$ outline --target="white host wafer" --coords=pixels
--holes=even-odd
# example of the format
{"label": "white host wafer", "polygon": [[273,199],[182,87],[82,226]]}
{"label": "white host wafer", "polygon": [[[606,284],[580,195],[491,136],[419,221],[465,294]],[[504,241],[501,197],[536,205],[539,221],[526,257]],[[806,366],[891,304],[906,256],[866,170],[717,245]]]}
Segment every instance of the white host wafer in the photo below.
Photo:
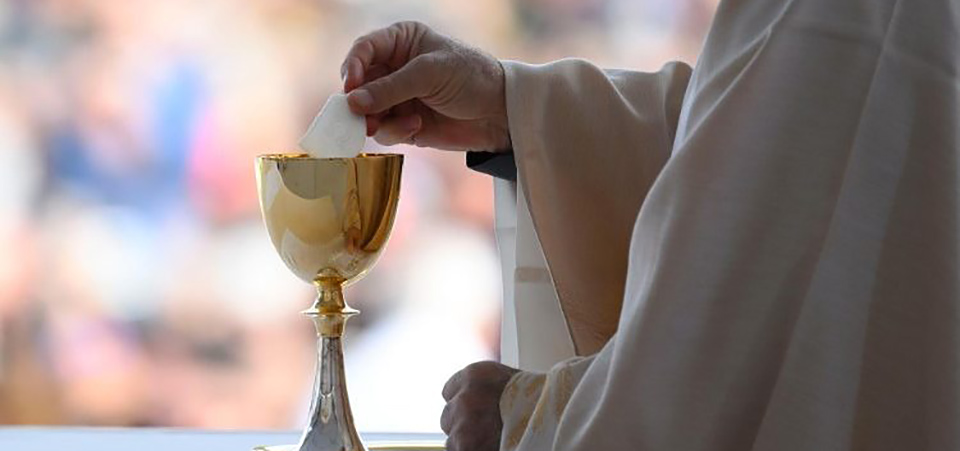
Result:
{"label": "white host wafer", "polygon": [[355,114],[349,109],[345,94],[338,93],[330,96],[299,143],[300,148],[316,158],[350,158],[355,157],[362,151],[366,138],[366,125],[364,116]]}

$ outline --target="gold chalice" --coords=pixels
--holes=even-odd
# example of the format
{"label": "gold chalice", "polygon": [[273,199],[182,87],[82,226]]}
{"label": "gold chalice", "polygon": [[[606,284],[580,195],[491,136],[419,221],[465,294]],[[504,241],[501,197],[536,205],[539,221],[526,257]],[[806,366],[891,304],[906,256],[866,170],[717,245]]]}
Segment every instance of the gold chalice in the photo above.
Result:
{"label": "gold chalice", "polygon": [[394,220],[398,204],[403,155],[362,155],[355,158],[318,159],[301,154],[277,154],[257,157],[256,168],[261,211],[272,242],[287,267],[299,277],[317,288],[318,296],[313,305],[302,313],[313,320],[318,334],[319,356],[308,423],[297,448],[301,451],[365,451],[355,428],[347,394],[341,341],[347,319],[358,313],[344,302],[343,287],[361,278],[376,262],[388,239]]}

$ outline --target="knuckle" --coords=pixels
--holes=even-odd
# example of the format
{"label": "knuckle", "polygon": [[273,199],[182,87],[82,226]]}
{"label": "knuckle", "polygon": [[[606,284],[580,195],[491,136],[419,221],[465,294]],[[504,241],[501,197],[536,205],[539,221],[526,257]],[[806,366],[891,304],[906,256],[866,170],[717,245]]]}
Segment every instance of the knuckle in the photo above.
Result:
{"label": "knuckle", "polygon": [[451,58],[448,54],[440,52],[434,53],[426,53],[419,56],[410,62],[415,62],[425,68],[428,68],[432,70],[437,69],[443,69],[449,66]]}
{"label": "knuckle", "polygon": [[446,409],[448,413],[448,417],[452,420],[462,417],[463,406],[462,405],[462,395],[459,395],[447,403]]}
{"label": "knuckle", "polygon": [[486,361],[476,362],[467,366],[464,371],[469,377],[470,381],[486,380],[491,376],[495,369],[492,362]]}
{"label": "knuckle", "polygon": [[458,408],[457,413],[461,416],[467,417],[468,416],[473,416],[481,402],[475,393],[464,393],[460,402],[457,406]]}
{"label": "knuckle", "polygon": [[417,71],[421,71],[429,69],[432,66],[437,64],[437,56],[432,54],[423,54],[415,57],[409,61],[406,65],[410,70]]}
{"label": "knuckle", "polygon": [[475,362],[465,367],[463,371],[468,375],[472,377],[475,377],[480,374],[483,370],[483,362]]}
{"label": "knuckle", "polygon": [[375,30],[355,38],[351,46],[353,50],[363,49],[364,50],[374,50],[374,41],[378,39],[385,34],[389,35],[392,28],[388,27]]}
{"label": "knuckle", "polygon": [[400,21],[395,23],[394,25],[407,31],[415,30],[422,28],[426,28],[426,25],[419,21],[415,20],[406,20]]}
{"label": "knuckle", "polygon": [[378,33],[383,31],[381,30],[377,30],[360,36],[355,39],[354,40],[351,47],[355,48],[359,47],[362,43],[370,41],[371,37]]}
{"label": "knuckle", "polygon": [[370,35],[366,35],[358,38],[352,44],[345,60],[345,64],[355,58],[362,61],[365,55],[373,55],[376,50]]}
{"label": "knuckle", "polygon": [[482,409],[486,402],[484,397],[474,391],[466,391],[457,396],[453,407],[455,416],[472,416],[478,411]]}
{"label": "knuckle", "polygon": [[361,50],[370,53],[374,53],[376,49],[373,42],[369,39],[364,39],[358,42],[357,42],[355,46],[357,50]]}
{"label": "knuckle", "polygon": [[400,21],[392,24],[385,29],[386,33],[390,36],[392,40],[396,40],[398,37],[403,36],[410,32],[410,28],[409,21]]}
{"label": "knuckle", "polygon": [[473,409],[470,403],[464,401],[462,396],[458,396],[448,404],[447,419],[451,426],[454,426],[471,418]]}

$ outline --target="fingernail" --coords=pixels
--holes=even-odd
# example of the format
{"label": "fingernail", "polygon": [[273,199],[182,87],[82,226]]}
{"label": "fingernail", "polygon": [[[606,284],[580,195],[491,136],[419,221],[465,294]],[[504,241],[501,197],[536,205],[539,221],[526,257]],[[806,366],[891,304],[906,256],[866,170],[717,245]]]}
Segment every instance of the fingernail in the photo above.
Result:
{"label": "fingernail", "polygon": [[365,89],[356,89],[349,94],[349,99],[358,107],[364,110],[366,110],[371,107],[373,103],[373,99],[370,93]]}
{"label": "fingernail", "polygon": [[342,81],[345,91],[348,92],[359,86],[362,82],[363,78],[362,74],[363,70],[362,64],[357,59],[350,59],[344,67],[344,71],[342,75]]}

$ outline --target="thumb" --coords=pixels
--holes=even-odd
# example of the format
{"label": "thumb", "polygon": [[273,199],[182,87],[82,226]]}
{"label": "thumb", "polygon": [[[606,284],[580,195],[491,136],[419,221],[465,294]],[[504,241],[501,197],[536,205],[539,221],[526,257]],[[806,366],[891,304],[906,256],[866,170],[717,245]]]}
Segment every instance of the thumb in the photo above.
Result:
{"label": "thumb", "polygon": [[406,101],[427,95],[437,83],[439,65],[434,64],[433,58],[427,55],[422,55],[413,59],[396,71],[390,74],[369,82],[350,92],[347,98],[349,106],[354,113],[365,115],[369,115],[383,112]]}

